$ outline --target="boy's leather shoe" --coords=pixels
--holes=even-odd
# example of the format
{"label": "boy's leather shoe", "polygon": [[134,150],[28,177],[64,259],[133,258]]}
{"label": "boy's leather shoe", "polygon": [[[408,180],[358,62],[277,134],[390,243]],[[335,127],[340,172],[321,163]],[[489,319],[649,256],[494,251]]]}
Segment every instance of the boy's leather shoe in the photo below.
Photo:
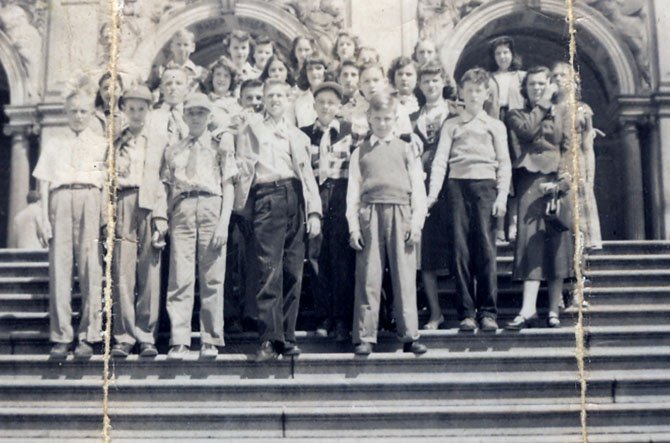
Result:
{"label": "boy's leather shoe", "polygon": [[278,355],[274,348],[273,344],[269,341],[264,341],[261,345],[255,356],[254,361],[260,363],[277,359]]}
{"label": "boy's leather shoe", "polygon": [[403,352],[407,353],[422,354],[426,353],[428,349],[425,345],[422,344],[417,341],[413,341],[415,342],[404,343],[403,348]]}
{"label": "boy's leather shoe", "polygon": [[473,331],[477,328],[477,324],[473,318],[467,317],[460,322],[460,330],[469,332]]}
{"label": "boy's leather shoe", "polygon": [[482,331],[491,332],[495,331],[498,329],[498,325],[495,319],[491,317],[485,316],[480,321],[480,328]]}
{"label": "boy's leather shoe", "polygon": [[71,343],[55,343],[52,347],[50,351],[50,357],[58,359],[65,359],[69,353],[71,345]]}
{"label": "boy's leather shoe", "polygon": [[372,353],[372,343],[362,342],[355,347],[354,353],[357,355],[368,355]]}
{"label": "boy's leather shoe", "polygon": [[87,341],[81,340],[77,345],[75,349],[74,354],[75,358],[82,359],[90,358],[93,354],[93,348]]}
{"label": "boy's leather shoe", "polygon": [[140,357],[154,357],[158,355],[158,353],[157,349],[154,344],[150,343],[141,343],[140,346],[140,351],[139,353]]}
{"label": "boy's leather shoe", "polygon": [[282,355],[287,356],[296,356],[300,355],[301,351],[301,350],[297,345],[293,344],[285,344],[282,353]]}
{"label": "boy's leather shoe", "polygon": [[111,356],[114,357],[119,357],[123,358],[128,356],[131,352],[134,346],[128,343],[118,343],[113,346],[113,347],[111,351]]}

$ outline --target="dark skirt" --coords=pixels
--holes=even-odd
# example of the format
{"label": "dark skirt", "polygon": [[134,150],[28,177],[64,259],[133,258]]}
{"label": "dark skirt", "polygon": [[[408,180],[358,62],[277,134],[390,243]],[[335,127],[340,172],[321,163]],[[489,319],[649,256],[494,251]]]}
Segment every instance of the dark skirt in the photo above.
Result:
{"label": "dark skirt", "polygon": [[539,186],[543,183],[551,182],[556,180],[557,174],[532,173],[524,169],[519,169],[515,175],[516,183],[518,211],[518,228],[514,260],[513,280],[539,280],[543,281],[570,278],[573,274],[573,230],[561,232],[546,224],[544,217],[545,208],[548,197],[542,194]]}
{"label": "dark skirt", "polygon": [[448,238],[448,216],[446,199],[444,193],[441,192],[436,202],[429,211],[429,214],[425,221],[421,236],[418,261],[419,269],[426,271],[446,271],[449,267],[450,250]]}

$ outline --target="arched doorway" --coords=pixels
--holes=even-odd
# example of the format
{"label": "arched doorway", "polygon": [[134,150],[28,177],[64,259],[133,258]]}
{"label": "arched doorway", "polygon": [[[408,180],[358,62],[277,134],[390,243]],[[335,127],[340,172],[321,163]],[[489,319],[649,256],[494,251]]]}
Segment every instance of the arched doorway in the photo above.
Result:
{"label": "arched doorway", "polygon": [[[618,120],[613,110],[617,107],[617,96],[635,93],[637,73],[624,44],[611,34],[599,13],[582,8],[579,12],[589,26],[578,25],[577,40],[578,51],[576,60],[582,80],[582,99],[595,110],[594,125],[608,136],[596,139],[596,155],[597,167],[595,189],[598,205],[604,239],[625,239],[625,216],[620,196],[611,189],[624,189],[624,182],[621,172],[623,162]],[[539,65],[549,66],[554,62],[568,59],[567,49],[569,41],[564,2],[550,1],[537,8],[519,7],[518,2],[508,1],[495,2],[465,18],[455,30],[453,38],[442,52],[443,60],[450,64],[457,79],[468,68],[476,66],[488,67],[488,42],[497,36],[508,35],[514,38],[517,52],[522,55],[524,67]]]}
{"label": "arched doorway", "polygon": [[267,35],[274,40],[281,52],[288,52],[291,41],[297,36],[310,34],[309,30],[293,15],[275,4],[265,1],[255,0],[237,1],[230,10],[222,10],[222,0],[206,0],[190,5],[177,12],[169,19],[162,22],[156,31],[142,41],[135,51],[133,57],[138,69],[145,77],[149,74],[152,64],[161,63],[166,55],[166,49],[173,34],[179,29],[188,28],[196,34],[196,51],[192,57],[195,63],[205,66],[223,53],[222,37],[236,28],[246,30],[253,35]]}

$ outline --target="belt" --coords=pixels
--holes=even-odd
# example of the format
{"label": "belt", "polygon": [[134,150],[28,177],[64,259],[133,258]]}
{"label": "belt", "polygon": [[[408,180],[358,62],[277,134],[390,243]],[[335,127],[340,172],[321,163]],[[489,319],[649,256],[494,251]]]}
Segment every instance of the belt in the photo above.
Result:
{"label": "belt", "polygon": [[53,191],[64,189],[75,190],[82,190],[89,189],[98,188],[97,186],[90,184],[65,184],[57,187],[52,190]]}
{"label": "belt", "polygon": [[182,192],[175,197],[175,200],[179,200],[188,198],[201,197],[216,197],[217,195],[207,191],[195,190],[191,191],[186,191]]}
{"label": "belt", "polygon": [[320,189],[327,188],[332,188],[336,186],[346,184],[348,179],[344,178],[329,178],[321,184],[319,186]]}
{"label": "belt", "polygon": [[140,187],[136,186],[127,186],[129,187],[117,188],[117,192],[119,193],[128,192],[138,191]]}
{"label": "belt", "polygon": [[252,192],[255,193],[261,191],[269,191],[281,188],[286,188],[290,186],[295,186],[300,183],[298,179],[294,178],[288,178],[269,182],[256,184],[252,186]]}

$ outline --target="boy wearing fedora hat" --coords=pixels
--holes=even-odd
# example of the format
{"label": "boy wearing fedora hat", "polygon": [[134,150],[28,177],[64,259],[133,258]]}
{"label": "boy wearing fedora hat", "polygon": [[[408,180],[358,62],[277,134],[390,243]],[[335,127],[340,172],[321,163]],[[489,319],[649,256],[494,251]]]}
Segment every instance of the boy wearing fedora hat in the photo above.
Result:
{"label": "boy wearing fedora hat", "polygon": [[317,117],[314,123],[301,129],[310,139],[311,164],[319,189],[323,210],[321,235],[309,240],[307,249],[308,261],[307,272],[311,273],[312,279],[311,290],[320,322],[316,331],[319,336],[326,336],[334,329],[337,341],[347,341],[350,332],[353,314],[353,298],[354,286],[352,276],[355,271],[355,252],[347,246],[348,234],[346,215],[346,197],[349,160],[354,147],[350,123],[336,117],[340,113],[344,90],[339,84],[328,81],[317,86],[314,91],[314,107]]}
{"label": "boy wearing fedora hat", "polygon": [[116,206],[115,243],[113,263],[113,309],[114,313],[113,334],[115,342],[111,356],[124,357],[130,354],[135,344],[139,342],[139,354],[144,357],[151,357],[157,354],[155,343],[159,312],[160,270],[161,250],[164,245],[163,239],[167,230],[167,210],[164,196],[154,198],[150,205],[139,196],[150,183],[144,178],[149,171],[145,166],[148,159],[148,139],[145,124],[153,98],[149,89],[141,84],[125,92],[121,99],[121,108],[126,117],[127,125],[115,140],[116,172]]}
{"label": "boy wearing fedora hat", "polygon": [[165,151],[161,173],[168,197],[170,217],[171,247],[170,252],[170,267],[166,307],[171,323],[170,349],[168,359],[181,359],[189,353],[191,342],[191,318],[193,313],[195,273],[198,269],[200,308],[201,358],[215,358],[218,354],[218,347],[224,346],[223,295],[228,227],[234,196],[233,179],[237,173],[232,149],[210,133],[207,128],[211,112],[211,103],[207,96],[201,93],[194,93],[184,102],[184,119],[189,128],[189,135],[184,139],[168,147]]}

